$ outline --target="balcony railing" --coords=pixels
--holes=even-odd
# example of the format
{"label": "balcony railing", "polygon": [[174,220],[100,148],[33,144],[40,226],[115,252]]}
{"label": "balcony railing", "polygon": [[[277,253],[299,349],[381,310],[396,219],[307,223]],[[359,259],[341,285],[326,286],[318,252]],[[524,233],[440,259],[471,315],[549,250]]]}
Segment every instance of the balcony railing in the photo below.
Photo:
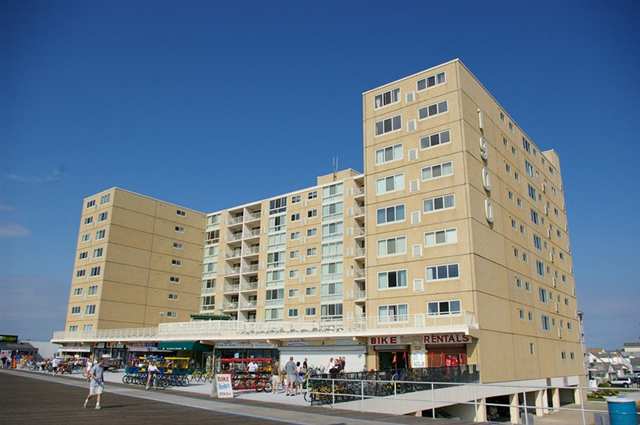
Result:
{"label": "balcony railing", "polygon": [[354,232],[354,236],[364,236],[365,230],[364,232],[364,228],[360,227],[354,227],[353,234]]}
{"label": "balcony railing", "polygon": [[364,269],[354,269],[354,278],[365,278],[365,276],[366,274]]}
{"label": "balcony railing", "polygon": [[243,309],[252,308],[256,308],[257,304],[257,301],[245,301],[240,304],[240,308],[245,308]]}
{"label": "balcony railing", "polygon": [[240,285],[238,284],[225,284],[224,288],[224,292],[239,292],[240,289]]}
{"label": "balcony railing", "polygon": [[355,251],[354,253],[356,257],[361,257],[365,256],[366,252],[364,247],[357,246],[355,247]]}
{"label": "balcony railing", "polygon": [[246,239],[260,236],[261,231],[258,227],[258,229],[253,229],[245,230],[244,235],[243,237]]}
{"label": "balcony railing", "polygon": [[206,287],[203,287],[201,291],[203,295],[204,294],[210,294],[215,293],[215,287],[209,287],[211,288]]}
{"label": "balcony railing", "polygon": [[243,222],[243,216],[241,215],[239,216],[231,217],[227,220],[227,224],[229,225],[233,225],[238,224]]}
{"label": "balcony railing", "polygon": [[258,246],[253,246],[245,249],[244,254],[246,256],[250,255],[254,255],[259,254],[260,250],[260,247]]}
{"label": "balcony railing", "polygon": [[230,233],[228,236],[228,241],[232,242],[234,241],[238,241],[242,239],[242,233],[240,232],[236,233]]}
{"label": "balcony railing", "polygon": [[365,290],[357,288],[354,291],[354,299],[357,300],[361,300],[366,299],[366,290]]}
{"label": "balcony railing", "polygon": [[279,306],[284,304],[284,298],[277,298],[279,299],[274,299],[266,300],[265,303],[266,306]]}
{"label": "balcony railing", "polygon": [[241,270],[241,267],[239,266],[235,267],[226,267],[225,270],[225,275],[230,275],[239,274]]}
{"label": "balcony railing", "polygon": [[256,220],[258,220],[261,218],[261,214],[260,212],[256,212],[254,213],[249,213],[245,215],[245,222]]}
{"label": "balcony railing", "polygon": [[[357,337],[395,335],[420,335],[434,333],[458,333],[468,335],[471,330],[479,328],[474,314],[470,312],[461,312],[460,314],[445,316],[430,316],[426,314],[405,315],[406,321],[380,321],[377,315],[350,317],[337,317],[330,320],[265,321],[251,323],[240,321],[199,321],[164,323],[152,328],[103,329],[91,332],[55,332],[52,340],[58,342],[73,341],[136,341],[189,340],[235,340],[284,338],[293,339],[304,337]],[[223,305],[224,310],[236,310],[239,303],[226,301]],[[276,300],[281,303],[285,300]]]}
{"label": "balcony railing", "polygon": [[241,251],[239,250],[233,250],[235,251],[230,251],[225,254],[225,256],[227,259],[240,257],[241,255]]}
{"label": "balcony railing", "polygon": [[353,214],[355,217],[364,215],[365,213],[365,209],[357,206],[354,206],[353,209]]}
{"label": "balcony railing", "polygon": [[242,273],[253,273],[258,271],[259,269],[259,265],[257,264],[253,264],[251,265],[246,265],[242,267]]}
{"label": "balcony railing", "polygon": [[365,191],[363,187],[356,187],[353,189],[353,193],[355,197],[357,197],[365,194]]}
{"label": "balcony railing", "polygon": [[243,282],[241,286],[241,289],[244,291],[256,290],[258,287],[258,282]]}
{"label": "balcony railing", "polygon": [[238,307],[238,302],[227,302],[224,302],[223,307],[225,310],[236,310]]}

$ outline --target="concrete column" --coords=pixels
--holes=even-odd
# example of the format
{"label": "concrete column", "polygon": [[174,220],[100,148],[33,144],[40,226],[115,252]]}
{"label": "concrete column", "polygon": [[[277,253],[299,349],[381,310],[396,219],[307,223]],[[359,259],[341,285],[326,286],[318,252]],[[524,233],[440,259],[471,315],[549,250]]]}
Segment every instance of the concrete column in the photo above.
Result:
{"label": "concrete column", "polygon": [[535,398],[536,416],[543,416],[545,413],[546,408],[545,410],[546,404],[545,406],[546,398],[546,390],[537,390],[539,391],[535,391]]}
{"label": "concrete column", "polygon": [[513,394],[509,395],[510,407],[510,423],[514,424],[518,424],[520,423],[518,403],[519,401],[519,396],[516,392],[516,394]]}
{"label": "concrete column", "polygon": [[574,400],[575,404],[577,404],[582,405],[583,401],[582,396],[582,392],[581,388],[576,388],[574,391]]}
{"label": "concrete column", "polygon": [[558,388],[553,388],[552,390],[551,388],[552,396],[552,403],[553,411],[556,412],[560,407],[560,389]]}
{"label": "concrete column", "polygon": [[475,407],[476,408],[474,420],[476,422],[486,422],[487,418],[486,405],[486,400],[487,399],[484,398],[477,400],[477,403]]}
{"label": "concrete column", "polygon": [[551,411],[547,408],[550,406],[549,399],[549,391],[550,390],[547,389],[543,390],[543,413],[545,414],[549,414],[550,412]]}

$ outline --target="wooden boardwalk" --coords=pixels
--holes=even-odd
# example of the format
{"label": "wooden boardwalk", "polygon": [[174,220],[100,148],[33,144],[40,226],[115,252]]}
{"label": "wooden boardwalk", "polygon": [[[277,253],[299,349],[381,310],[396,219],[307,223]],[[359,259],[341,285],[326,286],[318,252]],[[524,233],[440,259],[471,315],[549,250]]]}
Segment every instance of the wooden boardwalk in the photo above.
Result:
{"label": "wooden boardwalk", "polygon": [[25,372],[0,372],[0,424],[71,425],[98,425],[102,424],[117,425],[123,424],[140,425],[222,424],[227,425],[280,424],[331,425],[383,425],[392,424],[415,425],[465,425],[471,422],[388,415],[315,407],[288,406],[280,404],[238,400],[213,400],[208,397],[168,391],[149,392],[124,385],[108,384],[103,398],[101,411],[92,408],[84,409],[82,405],[88,391],[86,383],[77,379],[36,375]]}

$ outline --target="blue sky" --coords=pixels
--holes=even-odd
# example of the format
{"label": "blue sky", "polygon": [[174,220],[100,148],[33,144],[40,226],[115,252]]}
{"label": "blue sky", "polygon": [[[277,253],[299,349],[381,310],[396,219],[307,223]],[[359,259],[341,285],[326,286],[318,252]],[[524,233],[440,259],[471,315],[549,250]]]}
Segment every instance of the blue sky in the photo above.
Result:
{"label": "blue sky", "polygon": [[585,311],[588,344],[612,347],[640,336],[640,292],[636,270],[639,196],[633,171],[637,169],[638,137],[632,126],[640,109],[640,40],[633,28],[640,15],[632,1],[528,2],[224,2],[149,2],[0,1],[0,332],[43,339],[63,325],[82,197],[108,187],[119,186],[207,212],[313,184],[316,175],[331,171],[331,158],[338,154],[341,166],[362,169],[361,91],[459,56],[541,147],[557,149],[562,161],[580,307]]}

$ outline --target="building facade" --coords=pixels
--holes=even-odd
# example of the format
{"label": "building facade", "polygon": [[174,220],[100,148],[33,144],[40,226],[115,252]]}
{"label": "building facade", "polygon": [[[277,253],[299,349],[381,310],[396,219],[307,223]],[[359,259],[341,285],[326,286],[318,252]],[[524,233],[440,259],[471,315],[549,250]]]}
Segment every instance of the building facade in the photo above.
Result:
{"label": "building facade", "polygon": [[[165,340],[195,340],[217,347],[270,347],[283,356],[300,355],[320,364],[337,355],[348,357],[348,369],[432,368],[473,365],[483,383],[557,378],[575,382],[584,372],[572,261],[559,157],[553,150],[542,151],[458,59],[367,91],[362,95],[364,173],[344,170],[318,177],[316,186],[212,213],[200,213],[112,188],[112,203],[101,204],[102,192],[85,200],[85,206],[94,199],[98,204],[84,209],[77,255],[100,248],[98,241],[85,239],[85,219],[107,210],[105,258],[77,260],[76,270],[101,266],[104,276],[73,277],[67,328],[53,339],[66,344],[117,342],[150,343]],[[86,317],[88,301],[73,294],[94,278],[98,288],[95,314]],[[231,321],[189,321],[190,314],[230,317]],[[178,272],[172,260],[183,261]],[[175,243],[184,247],[177,253]]]}

